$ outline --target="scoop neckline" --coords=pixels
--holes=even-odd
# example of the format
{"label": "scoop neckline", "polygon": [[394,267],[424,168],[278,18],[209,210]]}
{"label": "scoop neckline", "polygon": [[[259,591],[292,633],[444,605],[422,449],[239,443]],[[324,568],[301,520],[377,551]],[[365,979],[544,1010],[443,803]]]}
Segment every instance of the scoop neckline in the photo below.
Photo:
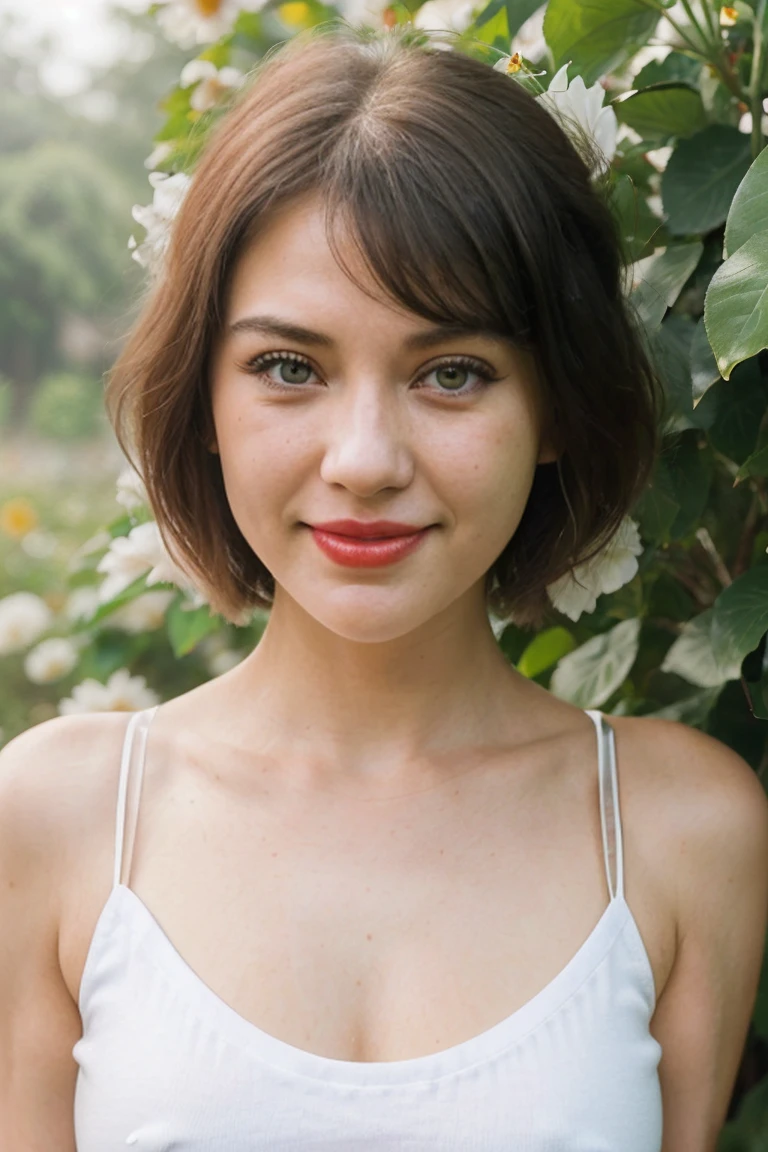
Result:
{"label": "scoop neckline", "polygon": [[586,980],[594,974],[627,924],[633,925],[649,972],[650,964],[639,930],[623,895],[614,895],[582,945],[551,981],[517,1010],[493,1026],[459,1044],[417,1057],[393,1061],[348,1061],[316,1054],[277,1038],[239,1014],[194,971],[176,948],[146,904],[129,886],[119,883],[114,885],[99,917],[84,966],[79,995],[80,1016],[86,1019],[92,979],[99,951],[109,943],[115,919],[120,909],[128,909],[130,920],[120,922],[131,939],[130,958],[148,961],[167,981],[171,993],[183,998],[185,1011],[192,1012],[216,1033],[275,1069],[306,1078],[345,1086],[373,1087],[416,1084],[463,1072],[503,1053],[533,1031],[564,1006]]}

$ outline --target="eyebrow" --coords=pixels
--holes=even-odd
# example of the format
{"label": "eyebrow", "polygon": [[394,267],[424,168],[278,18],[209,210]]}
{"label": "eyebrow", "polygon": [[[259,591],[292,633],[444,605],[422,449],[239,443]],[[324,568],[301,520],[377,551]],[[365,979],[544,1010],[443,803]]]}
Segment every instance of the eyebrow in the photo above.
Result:
{"label": "eyebrow", "polygon": [[[279,337],[287,341],[331,347],[336,343],[330,336],[268,315],[241,318],[228,326],[231,333],[250,332]],[[476,337],[497,340],[501,338],[499,334],[487,329],[477,329],[458,324],[446,324],[412,334],[403,340],[403,346],[407,349],[419,349],[428,348],[455,337]]]}

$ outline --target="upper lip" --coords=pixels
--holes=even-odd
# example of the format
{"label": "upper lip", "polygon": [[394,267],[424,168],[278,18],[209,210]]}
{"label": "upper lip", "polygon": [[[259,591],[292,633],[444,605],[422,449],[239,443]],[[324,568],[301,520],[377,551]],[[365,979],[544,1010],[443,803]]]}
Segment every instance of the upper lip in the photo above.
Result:
{"label": "upper lip", "polygon": [[341,519],[311,525],[312,527],[342,535],[364,538],[401,536],[413,534],[423,530],[421,526],[386,520],[364,521],[358,521],[350,519]]}

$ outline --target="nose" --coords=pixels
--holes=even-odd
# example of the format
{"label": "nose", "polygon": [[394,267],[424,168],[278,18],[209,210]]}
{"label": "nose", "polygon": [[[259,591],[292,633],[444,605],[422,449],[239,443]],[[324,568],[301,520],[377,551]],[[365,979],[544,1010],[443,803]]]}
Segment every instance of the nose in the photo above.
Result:
{"label": "nose", "polygon": [[413,479],[414,461],[410,443],[410,426],[403,404],[392,388],[375,381],[365,381],[340,390],[338,403],[329,415],[331,425],[327,431],[326,447],[321,467],[321,477],[328,484],[340,484],[358,497],[369,497],[386,488],[404,489]]}

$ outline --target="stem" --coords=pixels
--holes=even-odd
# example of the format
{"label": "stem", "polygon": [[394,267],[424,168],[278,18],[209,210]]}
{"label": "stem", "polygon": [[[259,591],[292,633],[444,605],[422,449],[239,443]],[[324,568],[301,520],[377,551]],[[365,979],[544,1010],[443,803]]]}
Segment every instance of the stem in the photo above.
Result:
{"label": "stem", "polygon": [[689,0],[680,0],[681,3],[691,23],[701,38],[704,49],[715,46],[710,44],[695,15]]}
{"label": "stem", "polygon": [[751,148],[753,160],[757,158],[765,144],[762,129],[762,80],[764,41],[764,28],[766,8],[766,0],[758,0],[754,21],[753,57],[748,91],[752,114]]}
{"label": "stem", "polygon": [[728,586],[732,583],[732,578],[709,533],[705,527],[700,527],[695,534],[700,544],[709,556],[716,574],[724,588]]}
{"label": "stem", "polygon": [[706,58],[705,54],[702,50],[702,46],[688,37],[682,27],[665,11],[662,15],[665,20],[672,26],[683,41],[690,47],[694,54],[701,58]]}
{"label": "stem", "polygon": [[714,11],[710,5],[710,0],[701,0],[701,4],[712,38],[713,42],[719,49],[722,48],[722,36],[719,24],[715,19]]}

